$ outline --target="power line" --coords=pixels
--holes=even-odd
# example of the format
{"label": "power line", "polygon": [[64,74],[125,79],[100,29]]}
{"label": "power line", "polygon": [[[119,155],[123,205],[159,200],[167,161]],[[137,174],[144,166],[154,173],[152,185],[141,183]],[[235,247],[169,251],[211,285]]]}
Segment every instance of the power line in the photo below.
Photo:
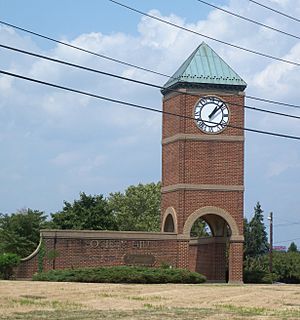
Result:
{"label": "power line", "polygon": [[142,67],[126,62],[120,60],[115,58],[110,57],[106,55],[100,54],[90,50],[61,41],[41,34],[21,27],[5,22],[1,20],[0,19],[0,24],[2,24],[8,26],[26,33],[28,33],[47,40],[78,50],[98,57],[118,63],[144,71],[153,73],[154,74],[170,78],[169,77],[168,75],[155,71]]}
{"label": "power line", "polygon": [[299,109],[300,107],[300,105],[292,104],[278,101],[269,99],[266,99],[258,97],[253,96],[245,95],[246,98],[262,102],[270,103],[279,105],[283,106],[288,107]]}
{"label": "power line", "polygon": [[[0,70],[0,73],[6,75],[29,81],[48,86],[79,94],[107,101],[114,103],[120,104],[139,109],[146,110],[178,117],[192,120],[196,120],[195,118],[165,111],[137,104],[102,96],[84,91],[63,86],[56,84],[43,81],[13,73],[2,70]],[[231,128],[262,134],[273,136],[290,139],[300,140],[300,137],[284,134],[255,129],[248,128],[230,125],[229,123],[224,126]],[[218,123],[211,121],[204,121],[212,124],[218,124]]]}
{"label": "power line", "polygon": [[275,9],[265,5],[253,0],[248,0],[251,2],[255,4],[265,8],[276,13],[286,17],[293,20],[297,22],[300,22],[300,19],[297,18],[287,14]]}
{"label": "power line", "polygon": [[[61,41],[41,34],[21,27],[0,20],[0,24],[2,24],[14,28],[23,32],[28,33],[47,40],[66,46],[71,48],[77,50],[111,61],[117,63],[131,67],[137,69],[148,72],[165,77],[175,79],[175,78],[169,75],[162,73],[146,68],[130,63],[114,58],[85,49],[84,48],[69,44]],[[249,99],[267,103],[275,104],[287,107],[296,108],[300,108],[300,105],[292,104],[279,101],[262,98],[248,95],[244,96]]]}
{"label": "power line", "polygon": [[274,227],[282,227],[295,225],[299,225],[300,223],[300,222],[294,222],[292,223],[283,223],[274,225]]}
{"label": "power line", "polygon": [[[95,69],[72,63],[62,60],[53,58],[39,54],[27,51],[17,48],[0,44],[0,47],[9,50],[15,51],[19,53],[25,54],[46,60],[57,63],[80,69],[87,71],[96,73],[116,78],[121,80],[125,80],[131,82],[160,89],[164,89],[164,87],[154,84],[125,77]],[[267,113],[275,115],[287,117],[296,119],[300,119],[300,116],[293,115],[264,109],[251,106],[244,105],[235,103],[229,103],[232,105],[243,107],[243,108],[255,111]],[[168,89],[169,91],[192,96],[199,96],[199,95],[188,93],[173,89]]]}
{"label": "power line", "polygon": [[298,36],[270,26],[259,22],[255,20],[249,18],[233,12],[217,6],[202,0],[195,0],[201,3],[205,4],[218,10],[226,13],[230,15],[234,16],[238,18],[252,23],[268,29],[274,31],[278,32],[287,36],[294,37],[292,38],[300,39],[300,37]]}
{"label": "power line", "polygon": [[158,21],[163,23],[174,27],[185,31],[191,33],[201,36],[219,43],[221,43],[243,51],[247,52],[267,58],[282,62],[296,66],[300,67],[300,63],[293,61],[273,56],[273,55],[268,54],[264,53],[237,45],[221,40],[215,38],[201,33],[196,31],[176,24],[163,19],[158,17],[144,12],[124,4],[114,0],[106,0],[125,8],[129,10]]}
{"label": "power line", "polygon": [[293,239],[285,240],[276,242],[273,244],[284,243],[289,242],[297,240],[300,240],[300,238],[295,238]]}

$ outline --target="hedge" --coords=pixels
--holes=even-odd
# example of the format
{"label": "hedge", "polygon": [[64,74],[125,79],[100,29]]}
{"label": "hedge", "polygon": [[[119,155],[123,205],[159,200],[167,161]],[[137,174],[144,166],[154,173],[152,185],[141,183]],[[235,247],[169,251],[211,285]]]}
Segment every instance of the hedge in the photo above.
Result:
{"label": "hedge", "polygon": [[38,273],[33,276],[33,280],[40,281],[72,282],[110,283],[142,283],[146,284],[176,283],[202,283],[206,281],[206,277],[198,273],[189,271],[184,269],[170,268],[169,269],[163,268],[132,267],[127,266],[119,266],[115,267],[107,267],[89,268],[73,269],[53,270],[46,272]]}

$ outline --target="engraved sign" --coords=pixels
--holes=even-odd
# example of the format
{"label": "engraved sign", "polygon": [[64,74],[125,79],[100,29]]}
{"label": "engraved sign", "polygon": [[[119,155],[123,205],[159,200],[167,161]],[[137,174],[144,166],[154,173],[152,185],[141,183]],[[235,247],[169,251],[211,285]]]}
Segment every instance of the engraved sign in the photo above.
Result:
{"label": "engraved sign", "polygon": [[155,262],[155,257],[151,254],[126,254],[124,257],[124,263],[127,265],[133,265],[148,266],[152,266]]}

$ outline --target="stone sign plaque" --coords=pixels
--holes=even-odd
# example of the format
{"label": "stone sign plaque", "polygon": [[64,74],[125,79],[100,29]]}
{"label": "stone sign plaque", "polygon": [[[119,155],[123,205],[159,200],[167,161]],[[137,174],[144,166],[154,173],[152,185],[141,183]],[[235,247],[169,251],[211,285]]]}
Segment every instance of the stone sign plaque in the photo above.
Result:
{"label": "stone sign plaque", "polygon": [[152,266],[155,262],[155,257],[151,254],[126,254],[124,257],[124,263],[127,265],[131,265],[148,266]]}

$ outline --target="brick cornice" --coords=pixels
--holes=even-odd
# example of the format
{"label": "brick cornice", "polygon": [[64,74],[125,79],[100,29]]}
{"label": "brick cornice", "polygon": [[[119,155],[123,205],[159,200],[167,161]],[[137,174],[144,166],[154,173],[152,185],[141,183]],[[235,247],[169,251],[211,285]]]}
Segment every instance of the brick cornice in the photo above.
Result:
{"label": "brick cornice", "polygon": [[45,230],[41,230],[41,234],[42,238],[52,238],[54,237],[60,239],[82,239],[115,240],[173,240],[177,240],[177,234],[173,233],[163,232],[150,232],[128,231],[108,231],[86,230],[49,230],[43,229]]}
{"label": "brick cornice", "polygon": [[188,191],[192,190],[193,191],[209,190],[212,191],[244,191],[244,186],[242,185],[226,185],[206,184],[190,184],[180,183],[182,184],[177,184],[166,186],[161,189],[162,193],[172,192],[177,191],[183,190]]}
{"label": "brick cornice", "polygon": [[245,96],[245,92],[241,91],[233,90],[220,90],[204,88],[197,88],[193,89],[193,88],[186,89],[182,88],[178,88],[178,89],[169,92],[163,96],[163,101],[169,100],[170,99],[179,95],[185,94],[197,96],[210,95],[216,95],[229,96],[227,97],[234,96]]}
{"label": "brick cornice", "polygon": [[167,144],[179,141],[213,141],[232,142],[244,142],[244,136],[240,136],[220,135],[208,135],[202,134],[204,135],[194,134],[186,134],[180,133],[164,139],[162,141],[162,145],[166,145]]}

